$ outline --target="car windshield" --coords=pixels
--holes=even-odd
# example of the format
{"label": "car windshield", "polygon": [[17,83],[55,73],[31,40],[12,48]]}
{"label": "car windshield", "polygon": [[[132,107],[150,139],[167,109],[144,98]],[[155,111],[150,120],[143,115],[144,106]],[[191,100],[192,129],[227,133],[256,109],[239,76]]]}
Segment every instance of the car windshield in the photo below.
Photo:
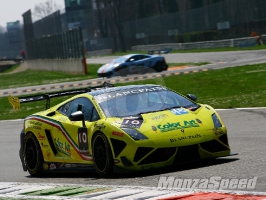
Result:
{"label": "car windshield", "polygon": [[200,106],[179,94],[165,88],[161,87],[156,87],[145,87],[128,90],[124,90],[106,93],[95,97],[103,111],[107,117],[121,117],[136,116],[140,116],[145,113],[156,112],[169,109],[178,108],[186,108],[192,110],[196,110]]}
{"label": "car windshield", "polygon": [[129,57],[130,56],[122,56],[120,57],[119,57],[113,60],[112,62],[115,63],[121,63],[126,61]]}

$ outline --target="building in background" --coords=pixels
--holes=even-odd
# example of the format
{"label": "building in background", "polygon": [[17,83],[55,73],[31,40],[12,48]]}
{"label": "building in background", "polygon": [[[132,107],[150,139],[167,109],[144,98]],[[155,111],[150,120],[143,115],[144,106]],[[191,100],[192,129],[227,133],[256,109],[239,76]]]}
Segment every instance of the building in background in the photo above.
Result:
{"label": "building in background", "polygon": [[21,49],[25,49],[24,34],[22,26],[20,23],[20,21],[16,21],[14,22],[7,22],[7,27],[6,25],[7,32],[3,33],[0,33],[0,57],[9,59],[10,58],[16,58],[20,57],[20,55]]}

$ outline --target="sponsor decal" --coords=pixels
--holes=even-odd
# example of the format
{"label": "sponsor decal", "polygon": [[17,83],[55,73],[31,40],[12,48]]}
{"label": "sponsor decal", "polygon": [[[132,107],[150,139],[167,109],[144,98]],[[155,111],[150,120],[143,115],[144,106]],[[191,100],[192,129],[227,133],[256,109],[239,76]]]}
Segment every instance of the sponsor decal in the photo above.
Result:
{"label": "sponsor decal", "polygon": [[64,163],[57,163],[57,167],[60,168],[64,168],[65,167]]}
{"label": "sponsor decal", "polygon": [[34,121],[30,120],[27,122],[29,123],[28,127],[31,128],[38,130],[41,130],[42,123],[38,121]]}
{"label": "sponsor decal", "polygon": [[50,151],[46,151],[46,154],[48,158],[52,156],[52,153]]}
{"label": "sponsor decal", "polygon": [[122,123],[121,120],[115,120],[116,125],[117,124],[121,124]]}
{"label": "sponsor decal", "polygon": [[66,169],[67,168],[71,168],[71,164],[65,164]]}
{"label": "sponsor decal", "polygon": [[105,123],[98,123],[96,122],[94,126],[95,127],[99,129],[100,130],[102,130],[106,128],[107,127],[103,124]]}
{"label": "sponsor decal", "polygon": [[62,122],[66,122],[67,120],[67,118],[65,117],[59,117],[58,120]]}
{"label": "sponsor decal", "polygon": [[40,134],[39,132],[37,135],[38,140],[45,140],[45,136]]}
{"label": "sponsor decal", "polygon": [[195,120],[191,120],[189,121],[177,122],[173,123],[169,123],[169,122],[165,124],[161,125],[157,125],[157,128],[162,132],[166,132],[176,130],[180,130],[184,129],[183,130],[187,128],[199,127],[199,125]]}
{"label": "sponsor decal", "polygon": [[157,128],[154,126],[152,126],[152,130],[156,132],[157,134]]}
{"label": "sponsor decal", "polygon": [[197,118],[196,121],[201,124],[202,124],[202,121],[201,120]]}
{"label": "sponsor decal", "polygon": [[115,126],[120,126],[122,123],[122,121],[120,120],[115,120],[112,124]]}
{"label": "sponsor decal", "polygon": [[42,141],[41,146],[44,148],[48,148],[50,146],[48,144],[44,144]]}
{"label": "sponsor decal", "polygon": [[[238,189],[255,189],[256,187],[257,177],[240,179],[236,178],[223,178],[219,176],[212,176],[208,178],[200,179],[184,179],[171,176],[165,177],[167,176],[160,176],[158,183],[157,188],[172,189],[184,189],[194,191],[195,191],[195,189],[203,190],[201,189],[222,190],[234,190],[234,191]],[[225,199],[223,198],[218,198],[221,199]],[[212,199],[214,198],[209,198]],[[228,198],[231,199],[233,198]]]}
{"label": "sponsor decal", "polygon": [[174,114],[177,115],[181,115],[188,114],[188,111],[186,109],[182,108],[177,108],[169,110]]}
{"label": "sponsor decal", "polygon": [[113,130],[112,135],[116,136],[123,137],[124,134],[120,132],[114,131]]}
{"label": "sponsor decal", "polygon": [[155,116],[151,116],[151,120],[156,121],[162,120],[167,117],[169,116],[166,114],[162,114]]}
{"label": "sponsor decal", "polygon": [[199,134],[194,134],[196,135],[182,136],[175,138],[171,138],[169,139],[171,143],[174,142],[185,140],[192,139],[200,138],[202,136]]}
{"label": "sponsor decal", "polygon": [[118,91],[112,91],[115,89],[111,88],[107,88],[105,94],[100,94],[102,95],[95,96],[95,100],[99,103],[103,102],[107,100],[108,100],[125,96],[132,94],[134,94],[150,92],[163,90],[167,91],[167,89],[163,87],[157,86],[156,87],[152,87],[138,88],[130,90],[126,90],[117,92]]}
{"label": "sponsor decal", "polygon": [[140,128],[143,122],[143,120],[131,119],[124,119],[122,122],[121,126],[119,127],[124,128]]}
{"label": "sponsor decal", "polygon": [[79,152],[79,148],[78,146],[69,134],[61,123],[55,120],[51,120],[50,118],[47,118],[43,116],[31,116],[25,119],[31,121],[29,120],[39,121],[40,123],[44,123],[58,129],[66,139],[76,153],[84,160],[91,161],[93,160],[91,156],[88,156],[83,154]]}
{"label": "sponsor decal", "polygon": [[51,169],[49,170],[53,170],[56,169],[56,165],[53,163],[51,163],[49,168]]}
{"label": "sponsor decal", "polygon": [[55,139],[57,138],[54,139],[56,149],[60,152],[68,156],[71,156],[70,145],[71,144],[69,144],[65,142],[65,143],[60,141],[60,140],[59,138]]}
{"label": "sponsor decal", "polygon": [[152,169],[156,167],[153,165],[146,165],[144,166],[140,166],[140,168],[144,170],[145,169]]}
{"label": "sponsor decal", "polygon": [[48,170],[49,167],[47,163],[43,163],[43,170]]}
{"label": "sponsor decal", "polygon": [[220,128],[214,128],[213,131],[215,134],[215,135],[219,136],[217,135],[221,135],[224,134],[223,130]]}

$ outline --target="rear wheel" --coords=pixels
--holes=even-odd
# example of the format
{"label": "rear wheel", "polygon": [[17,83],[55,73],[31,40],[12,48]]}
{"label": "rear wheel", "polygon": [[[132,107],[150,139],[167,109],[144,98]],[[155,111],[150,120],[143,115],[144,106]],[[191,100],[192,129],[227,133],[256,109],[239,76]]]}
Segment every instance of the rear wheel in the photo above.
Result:
{"label": "rear wheel", "polygon": [[157,61],[154,66],[154,70],[158,72],[164,71],[163,70],[163,62],[161,61]]}
{"label": "rear wheel", "polygon": [[94,136],[92,142],[93,151],[94,165],[95,171],[96,169],[97,174],[103,177],[112,174],[113,170],[113,159],[110,146],[106,137],[103,133],[99,132],[96,132]]}
{"label": "rear wheel", "polygon": [[26,164],[28,172],[33,176],[37,176],[41,175],[42,171],[43,160],[43,156],[41,150],[41,149],[37,140],[33,133],[29,133],[26,135],[24,151],[25,159]]}

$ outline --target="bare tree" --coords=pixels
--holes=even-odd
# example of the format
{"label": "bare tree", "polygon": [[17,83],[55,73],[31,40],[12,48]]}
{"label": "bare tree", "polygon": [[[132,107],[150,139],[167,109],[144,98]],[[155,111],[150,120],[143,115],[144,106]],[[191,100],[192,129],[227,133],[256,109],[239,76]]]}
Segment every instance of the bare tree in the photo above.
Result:
{"label": "bare tree", "polygon": [[40,3],[36,5],[35,5],[34,9],[33,16],[34,21],[41,19],[51,14],[60,9],[61,9],[61,6],[56,4],[54,0],[46,0],[44,3]]}

